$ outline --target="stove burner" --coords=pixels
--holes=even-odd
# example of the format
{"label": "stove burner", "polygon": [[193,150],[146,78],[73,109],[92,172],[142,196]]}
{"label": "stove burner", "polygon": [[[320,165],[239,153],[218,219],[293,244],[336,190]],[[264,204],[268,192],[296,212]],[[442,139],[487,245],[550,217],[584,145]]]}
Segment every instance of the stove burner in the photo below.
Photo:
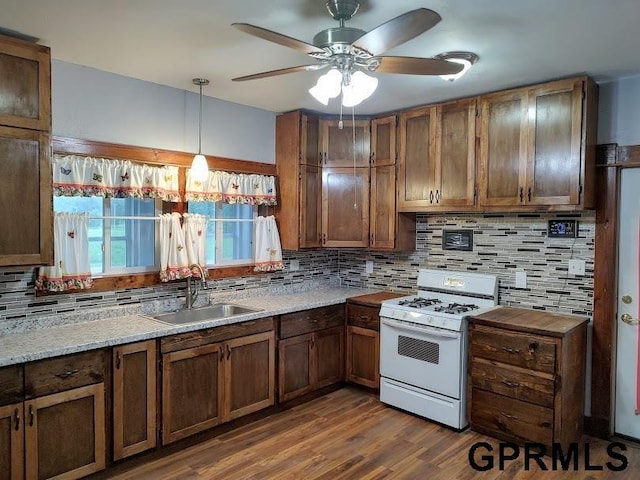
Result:
{"label": "stove burner", "polygon": [[480,308],[476,305],[472,304],[467,304],[449,303],[448,305],[436,306],[434,309],[435,312],[440,312],[450,314],[460,314],[468,312]]}
{"label": "stove burner", "polygon": [[415,308],[425,308],[442,302],[436,298],[432,298],[414,297],[416,298],[403,300],[399,301],[399,305],[407,306]]}

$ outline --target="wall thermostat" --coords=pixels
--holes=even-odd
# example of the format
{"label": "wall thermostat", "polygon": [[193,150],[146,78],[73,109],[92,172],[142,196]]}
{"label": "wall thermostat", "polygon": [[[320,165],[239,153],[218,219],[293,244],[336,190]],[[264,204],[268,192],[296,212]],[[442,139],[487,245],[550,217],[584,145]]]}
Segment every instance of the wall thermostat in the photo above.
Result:
{"label": "wall thermostat", "polygon": [[548,238],[576,238],[578,231],[578,222],[575,220],[548,220]]}

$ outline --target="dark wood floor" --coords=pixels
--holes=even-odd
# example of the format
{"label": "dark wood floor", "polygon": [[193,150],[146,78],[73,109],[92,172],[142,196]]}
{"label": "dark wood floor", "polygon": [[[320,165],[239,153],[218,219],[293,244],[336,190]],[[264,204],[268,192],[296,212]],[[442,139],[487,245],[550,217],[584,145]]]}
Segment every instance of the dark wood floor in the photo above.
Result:
{"label": "dark wood floor", "polygon": [[[506,462],[503,469],[499,470],[498,441],[470,431],[458,433],[420,418],[381,404],[374,396],[353,388],[344,388],[304,404],[241,427],[159,459],[155,459],[138,466],[124,468],[121,464],[108,478],[127,480],[210,479],[236,480],[245,479],[311,480],[316,479],[421,479],[425,480],[482,479],[634,479],[640,478],[640,448],[629,443],[625,452],[618,450],[628,460],[628,468],[619,472],[611,471],[605,464],[621,465],[621,460],[612,458],[607,453],[608,442],[584,437],[579,457],[580,471],[561,471],[560,463],[554,472],[552,458],[544,458],[545,472],[533,459],[527,471],[523,456]],[[479,449],[474,457],[480,466],[487,466],[486,455],[491,455],[495,464],[493,468],[483,472],[474,470],[469,463],[469,449],[477,442],[486,442],[494,449],[492,454],[485,448]],[[585,449],[589,450],[588,466],[594,468],[602,466],[602,470],[585,469]]]}

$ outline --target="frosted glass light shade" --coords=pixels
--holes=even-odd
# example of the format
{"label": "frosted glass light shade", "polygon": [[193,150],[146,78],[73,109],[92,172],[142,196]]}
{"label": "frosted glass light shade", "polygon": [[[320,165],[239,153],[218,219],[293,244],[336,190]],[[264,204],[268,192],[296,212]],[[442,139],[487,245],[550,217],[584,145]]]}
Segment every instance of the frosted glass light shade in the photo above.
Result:
{"label": "frosted glass light shade", "polygon": [[328,104],[329,99],[337,97],[340,93],[341,89],[342,77],[341,73],[337,69],[332,69],[319,78],[315,86],[309,89],[309,93],[317,100],[324,105]]}
{"label": "frosted glass light shade", "polygon": [[204,155],[200,154],[196,154],[193,159],[190,171],[191,175],[195,180],[204,181],[207,179],[209,171],[207,161]]}
{"label": "frosted glass light shade", "polygon": [[376,89],[378,84],[378,79],[367,75],[361,71],[357,71],[351,75],[351,81],[349,85],[343,85],[342,90],[343,95],[342,100],[343,107],[351,107],[357,105],[372,95]]}

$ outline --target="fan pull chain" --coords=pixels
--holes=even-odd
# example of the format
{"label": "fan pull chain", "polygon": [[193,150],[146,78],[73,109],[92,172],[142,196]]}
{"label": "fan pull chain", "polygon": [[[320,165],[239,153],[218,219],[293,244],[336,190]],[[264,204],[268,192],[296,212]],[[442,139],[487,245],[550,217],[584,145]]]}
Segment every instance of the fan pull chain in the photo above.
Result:
{"label": "fan pull chain", "polygon": [[357,201],[357,189],[356,166],[356,146],[355,113],[355,108],[356,107],[352,106],[352,142],[353,146],[352,150],[353,162],[353,172],[354,194],[354,202],[353,207],[356,211],[358,206]]}
{"label": "fan pull chain", "polygon": [[343,119],[343,106],[341,101],[340,106],[340,115],[338,125],[338,129],[341,130],[342,130],[344,126]]}

